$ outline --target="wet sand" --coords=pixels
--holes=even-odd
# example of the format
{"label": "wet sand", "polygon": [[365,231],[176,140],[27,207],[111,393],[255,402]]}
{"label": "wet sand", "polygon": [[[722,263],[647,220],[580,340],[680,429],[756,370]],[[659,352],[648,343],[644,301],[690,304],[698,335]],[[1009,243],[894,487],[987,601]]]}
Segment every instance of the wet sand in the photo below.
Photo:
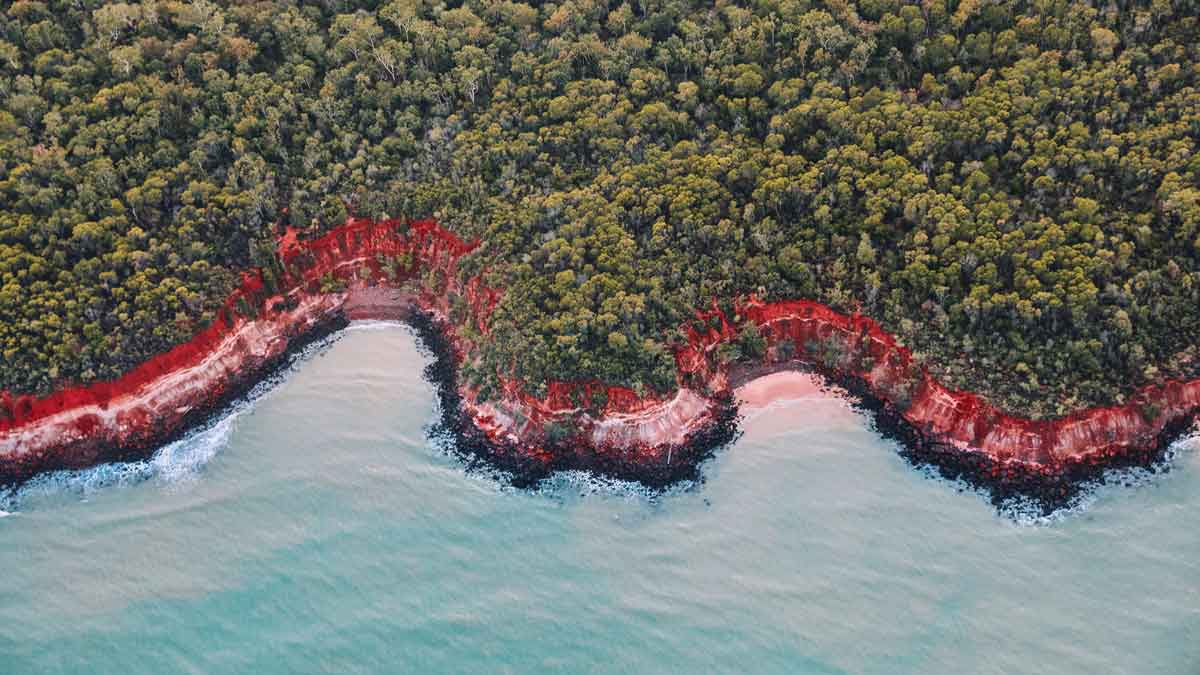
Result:
{"label": "wet sand", "polygon": [[776,402],[793,400],[815,396],[824,396],[835,397],[819,375],[792,370],[782,370],[754,378],[735,388],[735,396],[744,412],[758,408],[764,408]]}

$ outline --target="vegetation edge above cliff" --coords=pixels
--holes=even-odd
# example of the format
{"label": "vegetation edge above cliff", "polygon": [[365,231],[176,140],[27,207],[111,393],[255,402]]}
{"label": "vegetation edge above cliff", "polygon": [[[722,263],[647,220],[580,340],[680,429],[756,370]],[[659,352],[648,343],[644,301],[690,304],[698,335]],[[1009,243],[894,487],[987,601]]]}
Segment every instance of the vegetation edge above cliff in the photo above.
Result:
{"label": "vegetation edge above cliff", "polygon": [[488,321],[489,338],[463,375],[485,387],[501,372],[528,382],[591,379],[653,392],[673,387],[675,330],[710,300],[807,298],[876,316],[949,386],[981,392],[1002,408],[1040,417],[1117,401],[1143,383],[1192,375],[1200,315],[1200,160],[1194,148],[1200,135],[1200,30],[1195,2],[958,2],[949,1],[565,2],[534,6],[510,2],[129,2],[19,0],[0,19],[0,389],[44,393],[60,382],[110,379],[194,334],[211,320],[242,268],[269,265],[278,223],[321,232],[357,215],[433,215],[466,238],[484,242],[459,270],[506,292]]}

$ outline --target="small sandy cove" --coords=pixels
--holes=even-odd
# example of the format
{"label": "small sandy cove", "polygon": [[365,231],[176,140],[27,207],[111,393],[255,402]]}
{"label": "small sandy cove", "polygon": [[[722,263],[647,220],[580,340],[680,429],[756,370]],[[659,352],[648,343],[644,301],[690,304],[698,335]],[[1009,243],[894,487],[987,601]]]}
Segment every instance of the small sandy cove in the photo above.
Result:
{"label": "small sandy cove", "polygon": [[741,409],[746,410],[766,407],[775,402],[820,396],[832,396],[820,377],[814,374],[788,370],[784,370],[755,378],[735,389],[735,396],[741,403]]}

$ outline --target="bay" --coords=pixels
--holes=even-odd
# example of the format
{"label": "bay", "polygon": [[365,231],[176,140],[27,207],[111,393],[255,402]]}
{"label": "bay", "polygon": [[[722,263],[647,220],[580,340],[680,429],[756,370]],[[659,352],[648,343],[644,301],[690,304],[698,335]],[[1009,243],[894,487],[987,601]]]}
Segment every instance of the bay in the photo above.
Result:
{"label": "bay", "polygon": [[427,359],[406,327],[366,323],[313,350],[283,381],[210,428],[169,447],[147,462],[46,477],[7,497],[0,523],[0,672],[514,672],[1193,673],[1200,669],[1200,453],[1183,441],[1170,473],[1140,478],[1136,487],[1102,487],[1079,509],[1042,521],[1000,515],[980,496],[914,470],[843,401],[824,395],[805,396],[748,412],[744,435],[705,466],[705,483],[654,497],[631,485],[561,475],[538,491],[513,490],[486,476],[469,473],[426,435],[436,415],[433,388],[420,377]]}

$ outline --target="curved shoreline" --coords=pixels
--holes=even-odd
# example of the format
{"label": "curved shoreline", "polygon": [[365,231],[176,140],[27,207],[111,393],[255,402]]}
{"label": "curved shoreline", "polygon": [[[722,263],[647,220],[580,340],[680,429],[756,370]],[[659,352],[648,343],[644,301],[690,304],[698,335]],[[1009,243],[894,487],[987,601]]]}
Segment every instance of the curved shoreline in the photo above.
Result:
{"label": "curved shoreline", "polygon": [[301,243],[291,234],[280,243],[279,272],[250,271],[226,301],[214,321],[191,340],[153,358],[116,381],[61,389],[46,397],[0,397],[0,484],[15,484],[43,471],[90,466],[114,458],[139,457],[181,434],[275,370],[292,353],[352,318],[396,318],[415,300],[434,308],[438,303],[417,291],[384,288],[377,282],[387,278],[399,286],[419,272],[438,268],[453,280],[455,262],[470,247],[429,221],[408,223],[353,221],[324,237]]}
{"label": "curved shoreline", "polygon": [[[868,317],[842,315],[819,303],[800,301],[765,303],[751,297],[737,303],[733,320],[715,307],[695,314],[708,332],[687,326],[688,342],[675,353],[681,384],[672,398],[645,397],[625,388],[588,383],[549,382],[541,400],[532,396],[517,382],[507,381],[499,401],[482,401],[458,380],[458,364],[471,347],[462,343],[447,318],[454,297],[465,301],[481,335],[487,335],[486,317],[500,296],[477,280],[459,281],[456,261],[474,247],[429,221],[350,221],[322,237],[302,242],[291,229],[280,239],[277,270],[247,273],[214,322],[190,341],[148,361],[116,381],[60,390],[44,398],[1,396],[0,401],[0,485],[18,483],[44,471],[142,457],[201,422],[273,372],[297,349],[357,318],[407,319],[436,357],[425,373],[436,384],[443,413],[441,428],[455,436],[455,448],[468,464],[505,471],[517,486],[530,485],[558,470],[580,469],[660,487],[685,479],[700,480],[699,464],[737,436],[736,387],[781,369],[815,372],[851,393],[860,407],[873,413],[877,430],[901,442],[901,454],[916,464],[933,464],[942,475],[988,489],[997,504],[1012,497],[1030,497],[1049,511],[1070,502],[1083,483],[1100,478],[1105,468],[1150,465],[1162,457],[1168,441],[1186,431],[1200,409],[1200,379],[1143,388],[1123,406],[1087,409],[1057,420],[1033,420],[1006,415],[975,394],[948,390],[915,363],[910,352]],[[767,344],[763,358],[729,365],[718,360],[716,347],[737,337],[737,324],[758,326]],[[422,276],[434,279],[432,288],[407,283]]]}

